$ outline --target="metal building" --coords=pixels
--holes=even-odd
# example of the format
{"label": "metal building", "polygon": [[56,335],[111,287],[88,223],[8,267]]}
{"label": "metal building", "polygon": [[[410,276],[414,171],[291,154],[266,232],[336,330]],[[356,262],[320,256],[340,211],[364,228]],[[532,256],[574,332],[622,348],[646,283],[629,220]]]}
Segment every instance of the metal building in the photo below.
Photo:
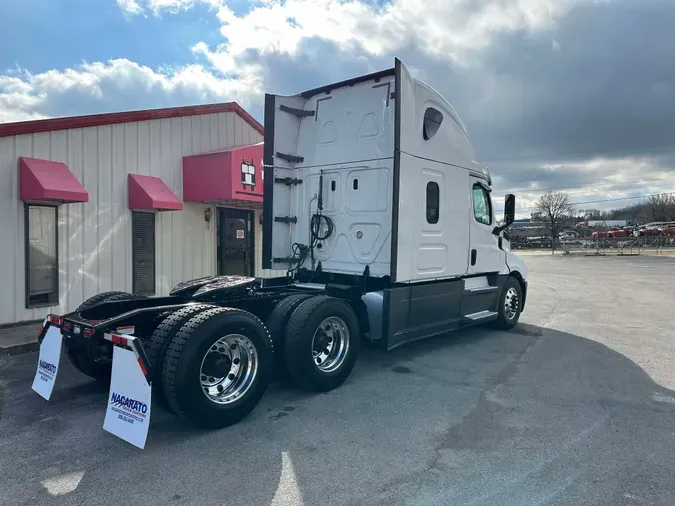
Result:
{"label": "metal building", "polygon": [[281,273],[261,270],[261,220],[263,179],[262,156],[263,127],[236,103],[219,104],[0,124],[0,223],[3,234],[0,243],[0,325],[40,319],[50,312],[62,313],[74,309],[84,300],[100,292],[112,290],[162,295],[180,281],[215,274],[276,275]]}

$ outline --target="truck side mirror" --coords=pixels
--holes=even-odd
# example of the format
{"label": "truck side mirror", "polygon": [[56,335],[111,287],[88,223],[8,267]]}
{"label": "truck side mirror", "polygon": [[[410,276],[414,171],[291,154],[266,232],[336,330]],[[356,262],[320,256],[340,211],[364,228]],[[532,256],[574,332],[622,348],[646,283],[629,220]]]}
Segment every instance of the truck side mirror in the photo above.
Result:
{"label": "truck side mirror", "polygon": [[515,195],[511,194],[507,194],[505,198],[504,215],[504,224],[508,226],[514,222],[515,218]]}
{"label": "truck side mirror", "polygon": [[515,195],[511,194],[507,194],[505,198],[504,215],[504,220],[502,224],[493,228],[493,235],[499,235],[502,231],[506,229],[514,222],[515,218]]}

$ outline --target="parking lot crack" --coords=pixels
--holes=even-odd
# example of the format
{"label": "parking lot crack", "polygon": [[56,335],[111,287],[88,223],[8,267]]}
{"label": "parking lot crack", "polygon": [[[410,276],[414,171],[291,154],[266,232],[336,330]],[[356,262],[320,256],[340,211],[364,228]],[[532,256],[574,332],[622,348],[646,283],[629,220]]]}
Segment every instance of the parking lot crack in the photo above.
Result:
{"label": "parking lot crack", "polygon": [[523,348],[515,357],[511,358],[507,364],[499,371],[491,377],[489,382],[491,386],[495,386],[506,383],[507,380],[517,372],[522,359],[539,340],[541,338],[536,335],[531,335],[526,342]]}
{"label": "parking lot crack", "polygon": [[[510,359],[508,363],[488,379],[486,388],[480,391],[477,403],[458,423],[448,427],[438,440],[433,457],[429,463],[427,469],[429,471],[445,472],[441,465],[444,450],[455,448],[463,448],[472,447],[472,441],[476,442],[491,432],[492,426],[501,417],[500,413],[505,407],[493,399],[497,396],[490,395],[493,389],[508,382],[509,379],[517,373],[523,358],[541,339],[541,332],[526,332],[528,337],[522,349]],[[488,444],[489,437],[485,439],[484,444]]]}

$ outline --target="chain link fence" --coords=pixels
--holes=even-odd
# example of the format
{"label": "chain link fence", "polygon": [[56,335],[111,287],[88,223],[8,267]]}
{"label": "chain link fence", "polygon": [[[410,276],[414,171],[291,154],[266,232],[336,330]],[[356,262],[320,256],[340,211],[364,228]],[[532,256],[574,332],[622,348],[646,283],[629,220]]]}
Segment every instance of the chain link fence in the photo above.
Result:
{"label": "chain link fence", "polygon": [[624,231],[611,231],[599,229],[589,229],[585,228],[563,232],[553,245],[551,238],[544,235],[527,235],[512,234],[510,243],[512,250],[550,250],[554,246],[556,250],[561,251],[565,254],[579,253],[587,255],[638,255],[644,252],[650,252],[659,253],[665,251],[675,251],[675,235],[650,235],[636,236]]}

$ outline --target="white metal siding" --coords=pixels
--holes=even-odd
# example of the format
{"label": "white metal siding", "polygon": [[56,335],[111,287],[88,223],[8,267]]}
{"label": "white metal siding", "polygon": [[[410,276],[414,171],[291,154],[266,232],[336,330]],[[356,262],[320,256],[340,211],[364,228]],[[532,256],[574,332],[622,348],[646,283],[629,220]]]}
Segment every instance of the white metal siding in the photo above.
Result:
{"label": "white metal siding", "polygon": [[[158,176],[182,199],[182,157],[207,151],[262,142],[264,137],[233,111],[184,117],[12,136],[0,138],[0,222],[3,235],[0,245],[0,258],[3,264],[0,274],[0,324],[43,318],[49,312],[66,312],[74,309],[84,300],[99,292],[110,290],[132,291],[131,213],[128,207],[128,173]],[[18,200],[19,156],[25,156],[64,162],[89,193],[89,202],[61,205],[58,210],[59,272],[60,306],[50,308],[25,309],[24,203]],[[208,205],[185,203],[183,211],[158,212],[156,224],[156,286],[158,294],[164,294],[179,281],[216,273],[215,218],[207,226],[203,214]],[[256,265],[260,265],[259,249],[262,241],[256,238]]]}

